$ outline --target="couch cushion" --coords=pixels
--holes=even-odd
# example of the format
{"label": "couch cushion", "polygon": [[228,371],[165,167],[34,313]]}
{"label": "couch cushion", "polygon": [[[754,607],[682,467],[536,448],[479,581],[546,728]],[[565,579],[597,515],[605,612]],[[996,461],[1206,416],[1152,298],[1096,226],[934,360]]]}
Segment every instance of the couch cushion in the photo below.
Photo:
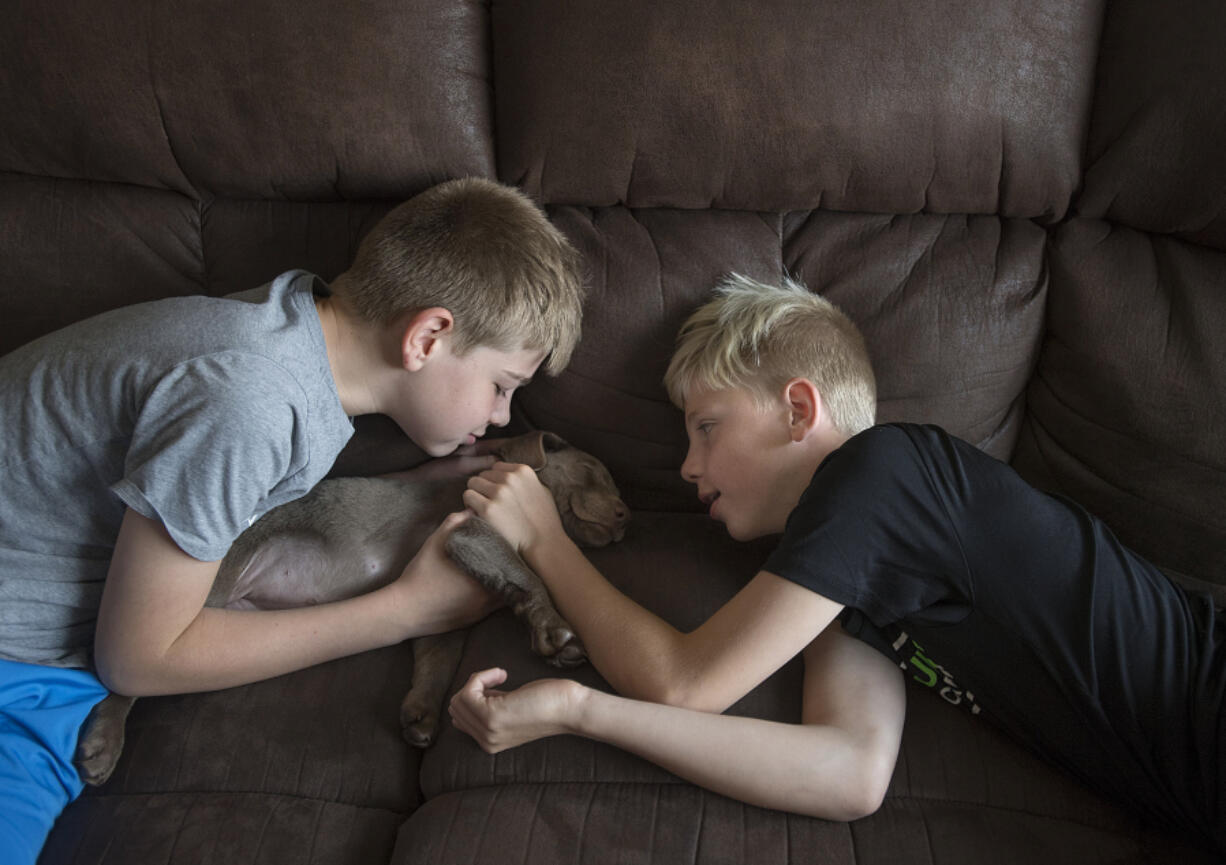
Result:
{"label": "couch cushion", "polygon": [[935,5],[882,2],[819,4],[798,0],[761,4],[704,0],[610,4],[592,0],[561,4],[537,1],[493,7],[499,176],[525,187],[548,203],[764,210],[825,209],[876,212],[969,212],[1059,218],[1078,184],[1101,8],[1100,0],[1045,0],[1029,3],[973,0]]}
{"label": "couch cushion", "polygon": [[888,798],[877,814],[853,823],[836,823],[757,808],[686,785],[577,783],[573,784],[511,784],[448,793],[423,805],[403,827],[391,862],[395,865],[645,865],[811,865],[944,865],[948,863],[991,863],[995,865],[1084,865],[1089,862],[1142,863],[1149,865],[1211,865],[1214,859],[1162,836],[1145,833],[1118,819],[1110,829],[1085,820],[1080,813],[1037,814],[1025,809],[1004,809],[956,799]]}
{"label": "couch cushion", "polygon": [[840,307],[864,332],[878,380],[878,420],[935,423],[1003,460],[1011,456],[1023,415],[1025,387],[1036,361],[1046,305],[1045,232],[1029,221],[981,217],[920,215],[891,217],[812,212],[791,214],[785,225],[784,263],[788,271]]}
{"label": "couch cushion", "polygon": [[4,311],[4,326],[0,331],[0,354],[79,319],[131,303],[200,291],[204,280],[199,211],[195,202],[175,193],[117,184],[12,177],[0,178],[0,303]]}
{"label": "couch cushion", "polygon": [[1118,0],[1107,5],[1089,140],[1085,188],[1076,205],[1079,213],[1153,231],[1174,233],[1188,239],[1226,249],[1226,161],[1221,157],[1226,131],[1226,5],[1216,0],[1185,0],[1179,3],[1157,4],[1143,0]]}
{"label": "couch cushion", "polygon": [[54,4],[28,2],[8,11],[21,25],[0,28],[0,115],[6,119],[0,130],[0,171],[63,178],[111,180],[187,192],[192,187],[177,161],[163,121],[150,55],[157,48],[155,22],[161,4],[144,2],[98,4],[88,0],[69,0]]}
{"label": "couch cushion", "polygon": [[206,195],[283,199],[398,198],[452,176],[493,173],[492,132],[487,9],[479,4],[443,4],[420,0],[375,0],[357,5],[331,0],[249,2],[97,4],[76,0],[66,3],[22,5],[21,28],[4,28],[0,41],[0,171],[121,181]]}
{"label": "couch cushion", "polygon": [[329,281],[349,267],[361,239],[397,202],[300,202],[216,199],[203,210],[202,242],[207,254],[209,292],[218,295],[244,290],[263,284],[284,271],[295,268],[308,270]]}
{"label": "couch cushion", "polygon": [[407,813],[419,803],[418,772],[420,752],[402,742],[398,707],[412,680],[412,646],[405,644],[356,655],[255,684],[207,693],[137,700],[127,723],[127,742],[115,773],[104,786],[87,790],[85,799],[117,798],[164,793],[244,792],[265,793]]}
{"label": "couch cushion", "polygon": [[1052,250],[1048,324],[1039,364],[1028,393],[1029,415],[1014,464],[1032,481],[1066,494],[1107,521],[1123,541],[1156,563],[1226,586],[1226,344],[1221,337],[1226,328],[1226,254],[1100,222],[1076,220],[1061,228]]}
{"label": "couch cushion", "polygon": [[326,865],[366,865],[387,862],[405,815],[394,811],[284,795],[244,792],[184,792],[106,797],[90,797],[76,801],[63,813],[41,856],[38,865],[105,865],[109,863],[138,863],[142,865],[197,865],[203,863]]}

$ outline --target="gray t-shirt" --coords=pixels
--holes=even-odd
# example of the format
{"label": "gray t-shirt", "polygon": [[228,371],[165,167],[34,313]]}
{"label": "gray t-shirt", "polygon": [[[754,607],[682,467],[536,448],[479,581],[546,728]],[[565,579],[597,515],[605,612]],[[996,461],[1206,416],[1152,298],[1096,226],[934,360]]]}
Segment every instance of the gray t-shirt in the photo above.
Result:
{"label": "gray t-shirt", "polygon": [[55,666],[89,667],[96,617],[104,581],[125,508],[160,521],[183,551],[202,562],[221,559],[237,535],[265,511],[304,494],[323,477],[352,433],[333,380],[312,292],[328,290],[313,274],[292,270],[261,288],[221,298],[198,296],[166,299],[107,312],[24,345],[0,360],[0,657]]}

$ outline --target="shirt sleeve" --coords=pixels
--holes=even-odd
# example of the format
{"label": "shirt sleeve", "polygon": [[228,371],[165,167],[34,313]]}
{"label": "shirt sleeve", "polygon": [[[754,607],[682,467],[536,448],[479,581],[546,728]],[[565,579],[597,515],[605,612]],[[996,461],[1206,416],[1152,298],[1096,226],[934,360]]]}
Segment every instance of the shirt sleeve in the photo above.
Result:
{"label": "shirt sleeve", "polygon": [[940,605],[959,593],[957,587],[965,575],[957,537],[907,434],[892,427],[875,427],[844,444],[824,461],[789,518],[782,539],[764,566],[765,570],[796,582],[838,603],[863,612],[874,625],[882,628],[922,609]]}
{"label": "shirt sleeve", "polygon": [[161,521],[180,549],[203,562],[221,559],[239,533],[265,509],[272,494],[285,486],[306,462],[300,416],[295,404],[300,388],[291,376],[274,363],[257,355],[226,353],[185,361],[159,380],[139,406],[122,478],[110,487],[127,506],[149,518]]}

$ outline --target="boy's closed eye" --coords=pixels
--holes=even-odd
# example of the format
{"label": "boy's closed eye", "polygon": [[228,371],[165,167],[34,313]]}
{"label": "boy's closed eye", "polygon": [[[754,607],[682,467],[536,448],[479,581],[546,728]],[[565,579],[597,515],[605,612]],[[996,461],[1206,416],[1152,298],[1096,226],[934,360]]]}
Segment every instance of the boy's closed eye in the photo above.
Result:
{"label": "boy's closed eye", "polygon": [[511,394],[517,389],[531,383],[531,377],[517,375],[506,371],[507,378],[504,383],[496,381],[493,383],[495,388],[496,396],[500,398]]}

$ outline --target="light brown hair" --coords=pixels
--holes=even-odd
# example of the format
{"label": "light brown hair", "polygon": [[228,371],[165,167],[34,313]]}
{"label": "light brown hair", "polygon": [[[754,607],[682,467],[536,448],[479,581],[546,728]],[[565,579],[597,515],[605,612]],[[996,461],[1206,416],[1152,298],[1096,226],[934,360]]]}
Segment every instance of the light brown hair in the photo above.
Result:
{"label": "light brown hair", "polygon": [[436,306],[448,309],[454,317],[456,351],[462,354],[480,345],[504,351],[531,349],[546,351],[545,371],[553,375],[565,368],[580,336],[584,290],[577,252],[534,203],[519,190],[482,178],[466,178],[440,183],[394,208],[363,239],[350,269],[336,278],[331,288],[364,319],[387,325],[404,314]]}
{"label": "light brown hair", "polygon": [[676,348],[664,379],[671,401],[682,408],[686,394],[698,386],[712,389],[741,388],[751,392],[762,406],[775,399],[786,383],[793,378],[807,378],[817,387],[834,426],[849,437],[874,424],[876,401],[875,379],[864,339],[853,323],[832,304],[786,276],[780,286],[772,286],[732,273],[715,290],[715,298],[698,308],[685,322],[678,335]]}

